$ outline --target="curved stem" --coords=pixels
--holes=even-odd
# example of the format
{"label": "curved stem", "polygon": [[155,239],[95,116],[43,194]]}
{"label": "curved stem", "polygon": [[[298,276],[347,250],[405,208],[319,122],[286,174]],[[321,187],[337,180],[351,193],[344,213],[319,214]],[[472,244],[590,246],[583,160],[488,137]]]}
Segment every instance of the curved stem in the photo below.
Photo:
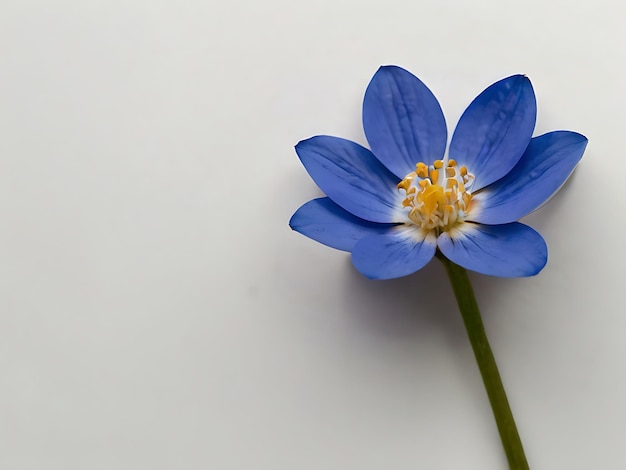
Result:
{"label": "curved stem", "polygon": [[445,267],[452,285],[466,329],[492,408],[510,469],[515,470],[525,470],[529,469],[522,445],[494,357],[485,332],[480,313],[466,270],[442,256],[438,255]]}

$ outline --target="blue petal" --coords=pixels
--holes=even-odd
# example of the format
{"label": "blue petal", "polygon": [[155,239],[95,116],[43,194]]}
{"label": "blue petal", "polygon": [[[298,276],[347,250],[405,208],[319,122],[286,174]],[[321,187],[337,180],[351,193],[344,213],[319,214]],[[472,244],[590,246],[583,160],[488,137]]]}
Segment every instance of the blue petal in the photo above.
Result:
{"label": "blue petal", "polygon": [[518,163],[510,173],[474,196],[473,203],[468,219],[477,222],[489,224],[501,224],[515,221],[543,205],[565,182],[581,159],[587,144],[587,139],[578,133],[566,131],[555,131],[532,139],[526,151]]}
{"label": "blue petal", "polygon": [[447,141],[447,131],[444,116],[438,101],[430,90],[416,77],[404,69],[394,66],[380,67],[372,79],[366,91],[363,106],[363,125],[367,139],[374,154],[384,165],[400,178],[404,178],[409,172],[414,171],[416,163],[423,162],[428,164],[443,157]]}
{"label": "blue petal", "polygon": [[438,246],[441,252],[451,261],[467,269],[488,275],[500,277],[520,277],[536,275],[547,263],[547,247],[542,237],[531,228],[520,223],[514,223],[495,226],[466,223],[453,232],[443,233],[438,239]]}
{"label": "blue petal", "polygon": [[384,223],[399,222],[403,220],[401,208],[401,196],[396,187],[398,179],[378,161],[370,151],[355,143],[341,138],[326,136],[316,136],[297,144],[296,151],[307,171],[323,192],[341,207],[356,216],[367,221]]}
{"label": "blue petal", "polygon": [[365,221],[354,216],[334,203],[328,198],[320,198],[309,201],[298,209],[291,218],[289,224],[292,229],[312,239],[330,247],[345,251],[351,251],[355,244],[362,238],[369,235],[382,233],[390,229],[393,225],[374,223]]}
{"label": "blue petal", "polygon": [[401,277],[414,273],[426,265],[434,256],[436,249],[436,239],[434,235],[419,231],[414,227],[399,226],[392,229],[387,233],[369,236],[362,239],[355,245],[352,254],[352,261],[357,270],[370,279],[389,279]]}
{"label": "blue petal", "polygon": [[450,158],[455,159],[459,165],[465,166],[476,178],[470,190],[475,191],[503,177],[516,165],[530,141],[536,120],[536,101],[531,83],[524,75],[514,75],[495,83],[482,92],[469,106],[462,115],[453,135],[450,147]]}

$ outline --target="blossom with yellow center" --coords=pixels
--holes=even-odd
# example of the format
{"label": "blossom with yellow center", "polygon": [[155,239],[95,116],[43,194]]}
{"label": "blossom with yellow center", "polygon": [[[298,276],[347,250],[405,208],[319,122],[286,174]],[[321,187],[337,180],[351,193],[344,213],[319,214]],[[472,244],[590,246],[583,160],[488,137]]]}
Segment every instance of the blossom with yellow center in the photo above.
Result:
{"label": "blossom with yellow center", "polygon": [[368,86],[363,105],[363,124],[371,151],[351,141],[329,136],[317,136],[300,142],[295,148],[306,169],[327,197],[310,201],[298,209],[290,221],[291,227],[309,237],[334,248],[351,252],[354,266],[368,278],[387,279],[411,274],[426,265],[437,252],[466,269],[501,277],[529,276],[538,273],[547,261],[547,249],[543,239],[536,231],[516,221],[541,206],[561,187],[581,158],[587,143],[587,138],[574,132],[556,131],[532,138],[536,116],[536,104],[533,89],[527,77],[516,75],[500,80],[483,91],[469,106],[460,118],[446,153],[447,135],[445,120],[438,102],[430,90],[416,77],[400,67],[386,66],[379,69]]}

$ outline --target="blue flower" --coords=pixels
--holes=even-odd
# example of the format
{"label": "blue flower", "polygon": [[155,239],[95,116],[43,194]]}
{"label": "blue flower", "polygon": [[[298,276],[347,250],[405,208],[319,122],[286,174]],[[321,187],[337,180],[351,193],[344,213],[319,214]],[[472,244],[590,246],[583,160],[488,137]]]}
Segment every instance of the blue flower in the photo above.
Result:
{"label": "blue flower", "polygon": [[389,279],[408,275],[422,268],[439,252],[453,262],[469,270],[500,277],[535,276],[547,262],[547,246],[537,231],[516,221],[543,205],[565,182],[583,155],[587,142],[585,136],[569,131],[556,131],[532,138],[536,117],[536,102],[532,86],[527,77],[518,74],[501,80],[486,88],[465,110],[454,131],[448,152],[446,123],[439,103],[432,93],[417,77],[400,67],[384,66],[377,71],[366,90],[363,106],[363,126],[371,151],[354,142],[332,136],[316,136],[298,143],[295,149],[307,171],[327,197],[312,200],[300,207],[289,221],[292,229],[333,248],[351,252],[354,267],[370,279]]}

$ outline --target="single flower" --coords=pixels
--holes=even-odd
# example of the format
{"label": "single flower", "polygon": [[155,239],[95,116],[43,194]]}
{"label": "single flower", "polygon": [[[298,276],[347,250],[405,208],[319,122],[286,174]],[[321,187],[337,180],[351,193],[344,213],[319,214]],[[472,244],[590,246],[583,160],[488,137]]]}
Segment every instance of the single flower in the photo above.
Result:
{"label": "single flower", "polygon": [[438,251],[454,263],[469,270],[500,277],[517,277],[537,274],[547,262],[547,246],[536,230],[516,221],[543,205],[565,182],[583,155],[588,139],[573,131],[556,131],[532,138],[536,117],[536,103],[532,85],[526,76],[516,75],[500,80],[487,88],[469,105],[458,122],[447,153],[447,130],[442,110],[435,96],[417,77],[397,66],[384,66],[377,71],[366,90],[363,106],[363,126],[371,151],[352,141],[330,136],[317,136],[297,143],[296,151],[307,171],[327,197],[312,200],[300,207],[289,221],[292,229],[333,248],[351,252],[354,267],[370,279],[387,279],[410,275],[426,265]]}

